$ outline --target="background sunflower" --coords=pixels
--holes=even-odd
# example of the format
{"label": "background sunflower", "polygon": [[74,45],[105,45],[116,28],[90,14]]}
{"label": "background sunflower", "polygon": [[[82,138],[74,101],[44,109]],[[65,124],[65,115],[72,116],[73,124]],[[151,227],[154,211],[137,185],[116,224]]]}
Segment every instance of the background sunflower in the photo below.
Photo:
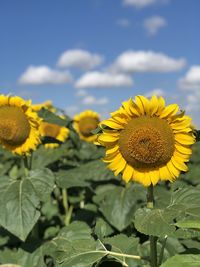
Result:
{"label": "background sunflower", "polygon": [[96,135],[92,134],[92,132],[91,131],[97,128],[100,121],[100,117],[99,114],[91,110],[87,110],[79,114],[74,117],[74,123],[73,125],[75,129],[78,133],[81,139],[88,142],[94,142],[96,139]]}
{"label": "background sunflower", "polygon": [[3,147],[11,151],[20,155],[28,154],[31,150],[35,150],[37,146],[40,142],[39,133],[38,129],[41,121],[36,112],[32,110],[30,101],[26,101],[21,98],[17,96],[10,96],[0,95],[0,142]]}

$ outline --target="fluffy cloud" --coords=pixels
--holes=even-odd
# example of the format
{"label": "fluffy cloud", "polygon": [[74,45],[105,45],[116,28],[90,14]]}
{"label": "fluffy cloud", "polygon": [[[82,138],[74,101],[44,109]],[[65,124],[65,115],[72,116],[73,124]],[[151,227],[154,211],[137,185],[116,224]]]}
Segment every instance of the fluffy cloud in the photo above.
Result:
{"label": "fluffy cloud", "polygon": [[62,72],[60,71],[50,69],[48,66],[29,66],[25,71],[20,77],[18,81],[21,84],[39,85],[46,84],[62,84],[70,82],[72,79],[72,78],[69,72],[67,71]]}
{"label": "fluffy cloud", "polygon": [[118,74],[102,72],[94,71],[92,72],[88,72],[79,78],[75,84],[75,87],[78,88],[98,88],[117,87],[129,87],[133,85],[133,81],[131,77],[127,75],[123,74]]}
{"label": "fluffy cloud", "polygon": [[104,105],[108,103],[109,102],[108,98],[104,97],[100,98],[95,98],[95,97],[91,95],[87,95],[84,99],[83,97],[82,104],[85,105]]}
{"label": "fluffy cloud", "polygon": [[153,90],[146,93],[145,95],[146,97],[150,97],[154,95],[159,96],[164,96],[165,94],[164,90],[159,88],[155,89],[153,89]]}
{"label": "fluffy cloud", "polygon": [[180,59],[175,59],[168,56],[162,53],[158,53],[151,51],[125,51],[125,52],[118,56],[118,57],[114,63],[110,68],[111,71],[118,72],[170,72],[177,71],[183,68],[186,64],[186,60],[182,58]]}
{"label": "fluffy cloud", "polygon": [[128,6],[132,6],[138,8],[143,8],[151,5],[156,3],[158,0],[123,0],[123,4]]}
{"label": "fluffy cloud", "polygon": [[147,30],[148,34],[152,36],[157,34],[158,30],[161,28],[162,28],[167,25],[167,24],[166,20],[162,17],[158,16],[155,16],[148,18],[144,20],[144,28]]}
{"label": "fluffy cloud", "polygon": [[130,26],[131,24],[130,20],[129,20],[125,18],[121,18],[123,19],[119,19],[117,22],[118,25],[124,28],[126,28]]}
{"label": "fluffy cloud", "polygon": [[69,106],[65,108],[65,111],[68,116],[72,116],[76,114],[77,112],[78,114],[79,108],[77,105],[71,105],[73,106]]}
{"label": "fluffy cloud", "polygon": [[71,49],[73,50],[68,50],[63,53],[60,57],[57,64],[60,67],[73,67],[82,69],[86,70],[91,69],[99,65],[103,62],[103,58],[101,55],[92,53],[89,52],[81,49]]}
{"label": "fluffy cloud", "polygon": [[196,65],[197,66],[191,66],[189,70],[184,77],[179,80],[179,84],[180,88],[186,90],[190,90],[194,91],[199,90],[200,92],[200,66]]}
{"label": "fluffy cloud", "polygon": [[76,97],[83,97],[87,95],[87,92],[85,90],[81,89],[82,90],[78,90],[76,94],[75,93]]}

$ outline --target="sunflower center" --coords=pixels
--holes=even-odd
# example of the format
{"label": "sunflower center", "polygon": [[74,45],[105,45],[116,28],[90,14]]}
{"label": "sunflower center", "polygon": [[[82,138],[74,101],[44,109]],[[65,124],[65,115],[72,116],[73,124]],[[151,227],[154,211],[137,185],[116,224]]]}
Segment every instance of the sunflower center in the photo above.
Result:
{"label": "sunflower center", "polygon": [[30,125],[28,120],[26,116],[23,112],[19,107],[9,106],[4,106],[0,107],[0,141],[7,144],[12,146],[16,146],[20,145],[24,143],[28,137],[30,132]]}
{"label": "sunflower center", "polygon": [[45,136],[49,136],[55,138],[57,137],[60,131],[60,126],[58,125],[45,122],[43,122],[42,125],[43,131]]}
{"label": "sunflower center", "polygon": [[95,118],[91,118],[89,116],[88,118],[84,118],[79,121],[79,129],[83,136],[87,137],[93,135],[91,132],[93,130],[97,128],[98,126],[99,120]]}
{"label": "sunflower center", "polygon": [[159,118],[144,116],[132,120],[126,125],[125,129],[121,131],[119,141],[119,146],[121,154],[128,163],[135,168],[140,169],[149,169],[159,167],[167,163],[171,158],[173,154],[174,150],[174,138],[172,130],[166,121]]}

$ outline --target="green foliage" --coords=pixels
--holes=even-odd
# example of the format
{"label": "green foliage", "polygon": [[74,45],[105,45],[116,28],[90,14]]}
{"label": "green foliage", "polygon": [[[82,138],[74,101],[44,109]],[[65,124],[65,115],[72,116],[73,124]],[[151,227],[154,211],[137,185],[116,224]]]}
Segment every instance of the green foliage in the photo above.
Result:
{"label": "green foliage", "polygon": [[194,146],[193,155],[189,164],[190,172],[183,174],[175,183],[162,182],[154,188],[155,205],[153,209],[146,208],[146,188],[138,184],[131,182],[125,185],[119,174],[116,178],[101,159],[104,154],[104,149],[95,145],[81,141],[72,126],[72,121],[67,118],[63,119],[46,110],[42,110],[40,114],[46,121],[69,127],[70,135],[66,142],[54,149],[46,149],[41,145],[28,159],[31,169],[30,171],[24,168],[23,159],[4,150],[0,150],[0,249],[0,264],[14,264],[23,267],[122,267],[149,267],[150,244],[148,236],[152,235],[157,237],[158,261],[162,267],[174,266],[198,266],[200,250],[200,166],[200,143]]}

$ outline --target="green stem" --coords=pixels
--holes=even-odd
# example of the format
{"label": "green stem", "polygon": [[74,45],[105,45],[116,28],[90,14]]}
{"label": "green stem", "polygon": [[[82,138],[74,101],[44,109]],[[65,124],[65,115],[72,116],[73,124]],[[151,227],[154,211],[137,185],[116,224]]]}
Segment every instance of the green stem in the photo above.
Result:
{"label": "green stem", "polygon": [[[155,267],[159,266],[157,264],[157,237],[151,235],[149,236],[150,246],[150,261],[151,267]],[[153,189],[153,185],[151,184],[147,189],[147,208],[153,209],[154,205],[154,200]]]}
{"label": "green stem", "polygon": [[25,176],[28,176],[30,168],[29,170],[29,167],[28,160],[27,156],[24,156],[23,158],[24,170]]}
{"label": "green stem", "polygon": [[73,210],[73,205],[68,206],[70,205],[68,205],[68,200],[67,189],[62,189],[62,194],[63,206],[65,210],[65,216],[64,221],[66,226],[69,225],[71,218]]}
{"label": "green stem", "polygon": [[158,264],[159,267],[162,263],[164,252],[164,251],[166,244],[168,236],[166,235],[163,241],[160,253]]}

